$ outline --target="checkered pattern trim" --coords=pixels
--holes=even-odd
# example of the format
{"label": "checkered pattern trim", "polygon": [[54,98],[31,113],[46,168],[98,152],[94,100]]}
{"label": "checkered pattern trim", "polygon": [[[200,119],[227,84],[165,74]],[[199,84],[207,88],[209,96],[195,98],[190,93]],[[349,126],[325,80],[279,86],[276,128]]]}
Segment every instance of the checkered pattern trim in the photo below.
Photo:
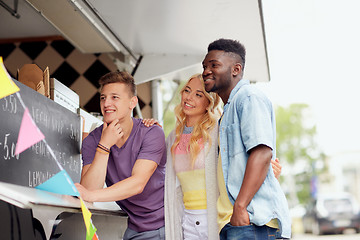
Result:
{"label": "checkered pattern trim", "polygon": [[[67,40],[52,40],[48,41],[18,42],[0,44],[0,56],[4,58],[4,63],[9,73],[13,78],[17,79],[17,70],[27,63],[36,63],[40,68],[45,69],[48,65],[50,72],[50,77],[55,78],[76,92],[80,97],[80,107],[84,109],[88,112],[100,112],[99,103],[99,90],[98,79],[106,73],[117,69],[116,65],[112,61],[107,54],[83,54],[73,46]],[[144,118],[151,118],[151,88],[150,83],[145,83],[137,86],[138,92],[139,104]],[[136,116],[136,111],[133,115]]]}

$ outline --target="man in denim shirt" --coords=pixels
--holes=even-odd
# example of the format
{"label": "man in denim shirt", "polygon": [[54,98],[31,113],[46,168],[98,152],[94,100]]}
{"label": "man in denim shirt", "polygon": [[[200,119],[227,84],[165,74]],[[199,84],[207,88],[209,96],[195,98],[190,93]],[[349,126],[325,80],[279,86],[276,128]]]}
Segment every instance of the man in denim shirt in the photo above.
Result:
{"label": "man in denim shirt", "polygon": [[208,52],[203,62],[203,76],[206,91],[217,92],[224,102],[224,109],[219,128],[219,152],[218,181],[220,193],[217,205],[218,211],[218,220],[221,239],[263,239],[290,238],[291,232],[291,223],[287,201],[278,181],[275,177],[270,165],[271,159],[275,159],[276,136],[275,117],[271,102],[266,96],[247,81],[242,79],[245,62],[245,49],[242,44],[237,41],[228,39],[220,39],[215,41],[208,46]]}

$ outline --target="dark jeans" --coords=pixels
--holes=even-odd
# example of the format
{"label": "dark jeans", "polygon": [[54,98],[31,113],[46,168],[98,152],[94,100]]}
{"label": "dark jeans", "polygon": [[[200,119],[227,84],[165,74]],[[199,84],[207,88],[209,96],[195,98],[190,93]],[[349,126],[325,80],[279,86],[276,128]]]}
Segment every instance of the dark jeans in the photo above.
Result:
{"label": "dark jeans", "polygon": [[264,240],[274,240],[280,238],[278,229],[272,228],[265,225],[263,226],[258,226],[253,224],[245,226],[233,226],[229,223],[222,228],[222,229],[220,233],[220,240],[250,240],[254,239],[259,240],[259,239]]}
{"label": "dark jeans", "polygon": [[124,234],[123,239],[126,240],[165,240],[165,227],[163,227],[156,230],[141,232],[137,232],[129,228],[127,228]]}

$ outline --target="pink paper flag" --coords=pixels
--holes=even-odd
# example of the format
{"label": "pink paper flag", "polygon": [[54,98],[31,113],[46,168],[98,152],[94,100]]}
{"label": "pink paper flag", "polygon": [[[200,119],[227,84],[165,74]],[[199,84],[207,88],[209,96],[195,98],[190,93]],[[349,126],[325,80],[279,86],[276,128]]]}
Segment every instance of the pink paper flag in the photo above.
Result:
{"label": "pink paper flag", "polygon": [[35,124],[30,115],[29,112],[28,108],[26,108],[23,116],[21,124],[17,142],[16,147],[15,154],[19,154],[31,146],[45,138],[45,137]]}

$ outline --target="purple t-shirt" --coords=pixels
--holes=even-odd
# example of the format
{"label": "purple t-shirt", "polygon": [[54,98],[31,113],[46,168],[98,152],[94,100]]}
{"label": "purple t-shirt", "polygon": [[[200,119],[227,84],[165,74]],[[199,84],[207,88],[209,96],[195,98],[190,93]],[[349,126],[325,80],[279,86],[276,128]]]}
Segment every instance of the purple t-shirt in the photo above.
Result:
{"label": "purple t-shirt", "polygon": [[[162,129],[158,126],[147,127],[141,123],[141,119],[137,119],[133,118],[133,128],[129,137],[120,149],[115,145],[111,147],[111,152],[109,156],[107,171],[106,182],[108,187],[131,176],[132,169],[137,159],[145,159],[154,161],[159,165],[149,180],[142,193],[117,202],[120,207],[129,215],[128,223],[128,227],[138,232],[154,230],[164,226],[164,183],[165,175],[166,153],[165,137]],[[96,148],[100,140],[103,126],[100,126],[91,132],[84,140],[82,144],[82,153],[83,165],[91,164],[94,158],[96,152]]]}

